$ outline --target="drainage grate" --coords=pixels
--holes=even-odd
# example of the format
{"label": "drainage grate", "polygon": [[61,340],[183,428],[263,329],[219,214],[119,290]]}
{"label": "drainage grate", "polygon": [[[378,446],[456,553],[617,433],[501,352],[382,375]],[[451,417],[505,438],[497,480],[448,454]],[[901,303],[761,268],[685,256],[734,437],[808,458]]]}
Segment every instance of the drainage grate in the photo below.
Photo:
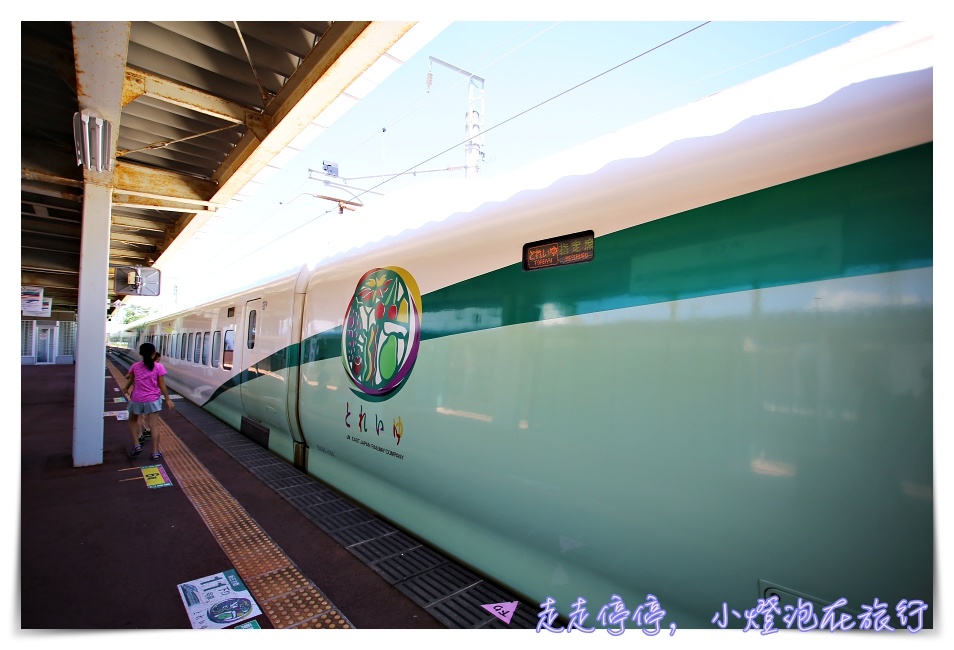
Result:
{"label": "drainage grate", "polygon": [[366,563],[372,565],[376,562],[391,557],[420,546],[419,542],[400,532],[397,532],[366,540],[348,547],[350,552],[361,559]]}
{"label": "drainage grate", "polygon": [[350,546],[364,541],[396,532],[396,529],[381,521],[376,519],[372,519],[353,526],[349,526],[329,533],[334,539],[344,546]]}
{"label": "drainage grate", "polygon": [[294,497],[315,496],[329,491],[322,488],[307,476],[303,476],[303,482],[299,484],[281,488],[281,495],[287,499]]}
{"label": "drainage grate", "polygon": [[448,563],[448,559],[429,547],[419,546],[407,551],[374,563],[373,568],[393,585],[398,585],[403,581],[420,575],[438,565]]}
{"label": "drainage grate", "polygon": [[429,607],[445,599],[454,594],[478,584],[482,580],[479,576],[464,568],[451,563],[445,563],[421,572],[414,576],[401,581],[396,587],[417,602],[425,603],[425,607]]}
{"label": "drainage grate", "polygon": [[[355,506],[349,502],[342,499],[337,499],[301,508],[302,511],[313,520],[321,521],[329,515],[337,514],[354,508]],[[302,499],[287,499],[293,504]]]}
{"label": "drainage grate", "polygon": [[320,524],[323,530],[330,533],[337,530],[347,527],[370,521],[375,521],[378,519],[372,513],[368,512],[361,508],[357,507],[354,509],[337,514],[323,517]]}

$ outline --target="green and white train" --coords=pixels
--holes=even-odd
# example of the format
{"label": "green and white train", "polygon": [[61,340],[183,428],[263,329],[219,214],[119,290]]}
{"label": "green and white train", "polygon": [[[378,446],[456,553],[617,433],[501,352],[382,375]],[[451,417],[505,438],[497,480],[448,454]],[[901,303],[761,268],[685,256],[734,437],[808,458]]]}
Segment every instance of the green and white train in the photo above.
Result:
{"label": "green and white train", "polygon": [[585,605],[592,627],[601,612],[630,613],[656,599],[666,628],[743,627],[746,610],[767,614],[779,596],[775,628],[802,626],[793,615],[811,603],[820,626],[871,626],[880,607],[896,629],[930,624],[934,599],[933,390],[933,70],[930,35],[903,23],[615,134],[509,178],[476,182],[393,202],[383,199],[352,218],[382,225],[411,212],[416,226],[213,302],[136,326],[122,338],[133,348],[146,339],[160,345],[172,388],[290,462],[447,554],[536,603],[548,603],[568,621]]}

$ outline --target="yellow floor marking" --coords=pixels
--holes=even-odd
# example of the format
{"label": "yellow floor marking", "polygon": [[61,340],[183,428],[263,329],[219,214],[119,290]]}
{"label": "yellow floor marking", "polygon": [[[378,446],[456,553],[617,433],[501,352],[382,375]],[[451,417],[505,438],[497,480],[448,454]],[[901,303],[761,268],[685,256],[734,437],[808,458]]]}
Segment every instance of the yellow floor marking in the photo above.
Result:
{"label": "yellow floor marking", "polygon": [[[323,594],[294,564],[211,474],[159,416],[156,428],[164,461],[175,476],[178,483],[195,507],[274,627],[302,629],[348,629],[352,627]],[[107,365],[114,379],[120,383],[125,375],[107,359]]]}

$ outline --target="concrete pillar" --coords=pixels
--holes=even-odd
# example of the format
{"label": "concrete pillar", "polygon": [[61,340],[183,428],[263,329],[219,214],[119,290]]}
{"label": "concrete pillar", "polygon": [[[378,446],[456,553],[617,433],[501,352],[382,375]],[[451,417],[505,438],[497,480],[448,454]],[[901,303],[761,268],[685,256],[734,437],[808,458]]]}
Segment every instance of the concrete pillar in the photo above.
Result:
{"label": "concrete pillar", "polygon": [[[108,290],[109,239],[114,157],[113,152],[110,157],[110,169],[101,171],[84,169],[84,193],[75,358],[76,366],[76,384],[74,394],[73,464],[77,467],[102,464],[104,434],[106,325]],[[115,152],[119,129],[123,85],[130,27],[129,22],[72,22],[79,110],[91,110],[112,124],[112,139],[110,151]]]}

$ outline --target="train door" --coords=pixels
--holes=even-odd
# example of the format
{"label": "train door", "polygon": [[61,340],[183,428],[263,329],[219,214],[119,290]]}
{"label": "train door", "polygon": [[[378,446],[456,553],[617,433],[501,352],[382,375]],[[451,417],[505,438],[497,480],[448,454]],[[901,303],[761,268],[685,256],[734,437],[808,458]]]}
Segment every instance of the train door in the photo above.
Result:
{"label": "train door", "polygon": [[223,370],[231,371],[235,362],[235,332],[234,325],[229,324],[226,328],[223,335],[222,366]]}
{"label": "train door", "polygon": [[[260,356],[256,348],[259,323],[262,313],[262,299],[247,300],[245,312],[244,336],[242,341],[236,342],[237,360],[240,368],[252,373],[256,370],[254,360]],[[257,411],[253,404],[254,397],[244,381],[240,386],[244,413],[253,413]]]}

